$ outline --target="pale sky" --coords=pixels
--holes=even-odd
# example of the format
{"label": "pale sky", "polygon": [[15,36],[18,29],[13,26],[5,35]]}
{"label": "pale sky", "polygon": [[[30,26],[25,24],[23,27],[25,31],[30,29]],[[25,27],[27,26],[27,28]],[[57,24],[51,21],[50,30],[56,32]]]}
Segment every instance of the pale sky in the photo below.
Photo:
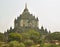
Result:
{"label": "pale sky", "polygon": [[3,32],[10,28],[11,26],[14,27],[14,19],[18,17],[22,12],[23,12],[24,8],[26,2],[30,13],[32,13],[34,16],[39,18],[39,26],[40,28],[43,24],[44,28],[48,28],[47,29],[52,31],[50,32],[59,31],[60,31],[60,0],[0,0],[0,32]]}

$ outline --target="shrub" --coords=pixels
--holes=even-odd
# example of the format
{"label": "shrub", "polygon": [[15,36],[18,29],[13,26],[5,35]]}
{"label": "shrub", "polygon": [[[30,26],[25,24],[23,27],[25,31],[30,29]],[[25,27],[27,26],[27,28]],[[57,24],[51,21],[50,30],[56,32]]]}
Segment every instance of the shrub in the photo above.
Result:
{"label": "shrub", "polygon": [[20,47],[25,47],[24,43],[20,43]]}
{"label": "shrub", "polygon": [[9,47],[20,47],[20,43],[17,41],[12,41],[9,43]]}
{"label": "shrub", "polygon": [[33,41],[31,40],[25,40],[24,42],[26,46],[30,46],[33,45]]}

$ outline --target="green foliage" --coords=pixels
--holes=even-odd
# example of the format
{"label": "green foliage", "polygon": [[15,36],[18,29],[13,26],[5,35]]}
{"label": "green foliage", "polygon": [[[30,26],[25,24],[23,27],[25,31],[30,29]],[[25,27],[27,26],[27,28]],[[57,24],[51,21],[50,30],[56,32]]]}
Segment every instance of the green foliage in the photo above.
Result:
{"label": "green foliage", "polygon": [[[43,39],[43,37],[46,35],[42,35],[42,36],[41,38],[41,34],[37,31],[33,29],[29,29],[28,31],[20,33],[9,33],[8,36],[8,41],[9,39],[8,45],[5,44],[6,47],[36,47],[38,43],[39,44],[40,44],[41,47],[60,47],[57,45],[53,44],[49,44],[45,45],[45,40],[60,40],[60,33],[58,32],[52,33],[47,36],[45,36],[47,37]],[[0,34],[1,38],[2,38],[3,38],[3,34]],[[47,29],[45,29],[46,34],[47,33]],[[1,39],[1,40],[2,40],[3,39]],[[35,44],[36,44],[36,45],[35,46]]]}
{"label": "green foliage", "polygon": [[9,47],[20,47],[20,45],[18,41],[12,41],[9,43]]}
{"label": "green foliage", "polygon": [[15,40],[20,42],[21,40],[22,42],[22,35],[18,33],[10,33],[8,37],[9,37],[8,40],[10,41],[14,41]]}
{"label": "green foliage", "polygon": [[30,46],[33,45],[33,41],[31,40],[25,40],[24,42],[26,46]]}
{"label": "green foliage", "polygon": [[25,44],[24,43],[20,43],[20,47],[25,47]]}
{"label": "green foliage", "polygon": [[36,44],[39,38],[40,40],[40,33],[39,32],[32,29],[33,30],[29,30],[27,33],[30,35],[30,39],[34,41]]}
{"label": "green foliage", "polygon": [[0,33],[0,41],[4,41],[4,34],[2,33]]}
{"label": "green foliage", "polygon": [[37,43],[40,38],[40,33],[37,31],[33,29],[31,29],[26,32],[24,32],[21,34],[23,39],[22,40],[24,41],[28,39],[33,40],[33,42]]}
{"label": "green foliage", "polygon": [[[30,29],[27,32],[22,32],[22,33],[9,33],[8,39],[10,43],[12,43],[11,41],[18,41],[18,42],[23,42],[24,44],[21,44],[21,47],[24,47],[26,45],[26,46],[30,46],[33,45],[33,43],[38,43],[39,38],[40,39],[40,33],[39,32],[33,29]],[[14,45],[14,42],[13,43],[12,45]],[[24,44],[26,44],[24,45]],[[11,44],[10,45],[11,45]]]}
{"label": "green foliage", "polygon": [[52,33],[47,36],[46,37],[47,40],[60,40],[60,32],[55,32],[53,33]]}
{"label": "green foliage", "polygon": [[30,34],[26,33],[22,33],[21,36],[22,34],[23,41],[27,39],[30,39]]}

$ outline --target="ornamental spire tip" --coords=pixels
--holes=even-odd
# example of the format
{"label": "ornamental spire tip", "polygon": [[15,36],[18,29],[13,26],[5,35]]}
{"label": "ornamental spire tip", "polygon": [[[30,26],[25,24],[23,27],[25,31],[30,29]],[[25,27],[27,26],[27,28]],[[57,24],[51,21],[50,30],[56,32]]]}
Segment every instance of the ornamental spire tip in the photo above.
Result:
{"label": "ornamental spire tip", "polygon": [[27,9],[27,3],[25,3],[25,9]]}

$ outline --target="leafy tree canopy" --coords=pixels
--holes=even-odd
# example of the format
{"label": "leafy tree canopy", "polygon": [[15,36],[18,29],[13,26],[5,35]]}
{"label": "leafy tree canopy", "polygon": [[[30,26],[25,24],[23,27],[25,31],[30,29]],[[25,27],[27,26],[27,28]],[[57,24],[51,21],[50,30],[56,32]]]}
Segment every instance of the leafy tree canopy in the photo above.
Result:
{"label": "leafy tree canopy", "polygon": [[60,32],[56,32],[52,33],[47,36],[46,35],[46,39],[51,40],[60,40]]}
{"label": "leafy tree canopy", "polygon": [[22,42],[22,35],[19,33],[10,33],[8,37],[8,40],[11,41],[15,40],[20,42],[21,40]]}
{"label": "leafy tree canopy", "polygon": [[4,34],[2,33],[0,33],[0,41],[4,41]]}

